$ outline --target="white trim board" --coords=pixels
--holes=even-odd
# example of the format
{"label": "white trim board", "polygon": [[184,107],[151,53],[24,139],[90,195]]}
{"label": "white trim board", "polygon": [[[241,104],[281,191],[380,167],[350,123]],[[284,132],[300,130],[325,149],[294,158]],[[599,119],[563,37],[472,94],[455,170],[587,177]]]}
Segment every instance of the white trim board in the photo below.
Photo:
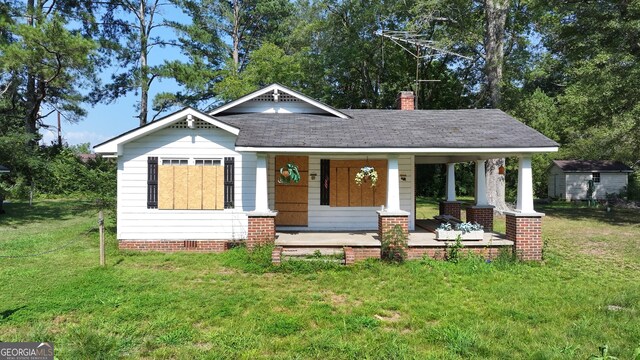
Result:
{"label": "white trim board", "polygon": [[315,153],[338,154],[342,153],[359,154],[413,154],[417,155],[422,154],[440,154],[444,155],[465,154],[493,154],[497,155],[504,154],[524,154],[558,152],[558,147],[542,147],[520,148],[311,148],[289,147],[249,147],[237,146],[235,150],[239,152],[276,153]]}
{"label": "white trim board", "polygon": [[282,92],[292,96],[323,111],[331,114],[339,118],[348,119],[349,116],[331,107],[285,87],[279,84],[271,84],[271,85],[244,96],[238,99],[217,108],[210,112],[209,115],[214,116],[255,98],[272,91]]}
{"label": "white trim board", "polygon": [[95,153],[107,155],[122,155],[122,146],[127,143],[169,126],[186,118],[190,115],[211,124],[232,134],[237,136],[240,130],[192,108],[186,108],[163,118],[150,123],[144,126],[97,145],[94,148]]}

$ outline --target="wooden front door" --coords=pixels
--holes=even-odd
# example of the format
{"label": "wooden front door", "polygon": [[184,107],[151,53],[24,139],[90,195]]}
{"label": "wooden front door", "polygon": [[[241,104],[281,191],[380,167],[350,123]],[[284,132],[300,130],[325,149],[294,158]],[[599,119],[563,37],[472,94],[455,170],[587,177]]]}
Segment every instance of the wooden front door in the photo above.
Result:
{"label": "wooden front door", "polygon": [[[308,226],[308,156],[276,156],[275,161],[275,208],[278,212],[275,221],[276,225],[285,226]],[[277,181],[280,177],[280,169],[288,164],[286,163],[294,163],[298,168],[300,175],[300,179],[299,183],[281,184]]]}

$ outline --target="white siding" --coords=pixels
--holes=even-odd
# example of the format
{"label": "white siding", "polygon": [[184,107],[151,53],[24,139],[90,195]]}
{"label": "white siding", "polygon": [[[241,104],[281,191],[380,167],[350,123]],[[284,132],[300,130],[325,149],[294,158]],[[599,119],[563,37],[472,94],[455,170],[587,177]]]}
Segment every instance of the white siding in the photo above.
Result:
{"label": "white siding", "polygon": [[[378,226],[378,219],[376,211],[381,209],[377,207],[331,207],[327,205],[320,205],[320,159],[366,159],[366,157],[329,155],[310,155],[309,160],[309,174],[316,173],[315,180],[309,179],[309,194],[308,199],[309,205],[308,212],[309,220],[308,227],[278,227],[279,230],[317,230],[321,231],[338,230],[376,230]],[[414,230],[415,207],[414,194],[415,181],[414,170],[415,166],[414,156],[407,155],[399,157],[399,172],[401,176],[406,175],[406,181],[400,180],[400,203],[401,209],[410,212],[409,219],[409,229]],[[269,193],[270,207],[274,208],[275,180],[275,171],[269,170]],[[269,169],[274,169],[275,163],[275,156],[269,156]],[[374,156],[369,158],[373,160]]]}
{"label": "white siding", "polygon": [[268,101],[261,101],[251,100],[233,107],[233,112],[244,113],[285,113],[283,114],[292,113],[325,113],[318,108],[312,105],[302,101],[282,101],[278,102]]}
{"label": "white siding", "polygon": [[[167,128],[148,135],[124,146],[123,156],[118,158],[118,239],[136,240],[239,239],[246,238],[247,230],[247,217],[244,210],[253,210],[255,186],[255,154],[250,153],[240,154],[234,151],[235,136],[221,129],[185,129]],[[169,210],[147,209],[147,160],[149,156],[167,157],[200,158],[221,158],[233,156],[235,160],[235,209],[215,210]]]}
{"label": "white siding", "polygon": [[[628,176],[626,173],[600,173],[600,183],[594,184],[594,198],[599,199],[605,199],[607,194],[619,193],[627,186]],[[587,173],[566,173],[566,201],[587,200],[588,185],[588,181],[592,179],[592,172]]]}
{"label": "white siding", "polygon": [[605,199],[607,194],[617,194],[621,192],[627,185],[628,181],[628,173],[600,173],[600,183],[596,185],[594,193],[594,197],[598,199]]}
{"label": "white siding", "polygon": [[588,182],[591,178],[591,173],[566,173],[566,188],[565,197],[567,201],[580,200],[586,200],[588,187]]}

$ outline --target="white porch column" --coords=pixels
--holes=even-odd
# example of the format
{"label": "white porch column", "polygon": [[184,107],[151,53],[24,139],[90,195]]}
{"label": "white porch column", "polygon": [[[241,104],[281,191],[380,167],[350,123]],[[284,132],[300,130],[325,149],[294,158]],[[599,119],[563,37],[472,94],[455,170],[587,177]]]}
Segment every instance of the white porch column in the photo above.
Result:
{"label": "white porch column", "polygon": [[533,202],[533,191],[532,172],[531,157],[520,157],[519,159],[518,182],[516,212],[523,213],[535,213]]}
{"label": "white porch column", "polygon": [[455,163],[448,163],[447,166],[447,201],[451,202],[452,201],[456,201],[455,180]]}
{"label": "white porch column", "polygon": [[485,167],[486,160],[475,160],[475,196],[476,206],[484,206],[488,205],[486,186],[486,182]]}
{"label": "white porch column", "polygon": [[392,211],[390,212],[400,211],[400,201],[399,178],[399,168],[398,159],[397,155],[390,155],[388,158],[387,191],[387,206],[386,211]]}
{"label": "white porch column", "polygon": [[256,169],[256,178],[255,201],[255,212],[270,212],[268,204],[268,193],[267,170],[267,160],[265,154],[257,154]]}

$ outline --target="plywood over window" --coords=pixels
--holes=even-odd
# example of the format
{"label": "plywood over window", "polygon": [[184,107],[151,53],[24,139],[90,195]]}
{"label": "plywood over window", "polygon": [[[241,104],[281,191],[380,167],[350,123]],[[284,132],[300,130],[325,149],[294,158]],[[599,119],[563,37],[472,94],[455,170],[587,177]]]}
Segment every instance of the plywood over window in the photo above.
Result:
{"label": "plywood over window", "polygon": [[[330,160],[330,206],[335,207],[376,207],[386,204],[387,182],[387,160]],[[378,180],[375,187],[371,187],[371,183],[364,183],[360,186],[355,183],[355,177],[361,168],[366,166],[370,166],[375,168],[378,174]]]}
{"label": "plywood over window", "polygon": [[209,210],[224,209],[224,166],[190,166],[160,165],[158,171],[158,209],[180,209]]}

